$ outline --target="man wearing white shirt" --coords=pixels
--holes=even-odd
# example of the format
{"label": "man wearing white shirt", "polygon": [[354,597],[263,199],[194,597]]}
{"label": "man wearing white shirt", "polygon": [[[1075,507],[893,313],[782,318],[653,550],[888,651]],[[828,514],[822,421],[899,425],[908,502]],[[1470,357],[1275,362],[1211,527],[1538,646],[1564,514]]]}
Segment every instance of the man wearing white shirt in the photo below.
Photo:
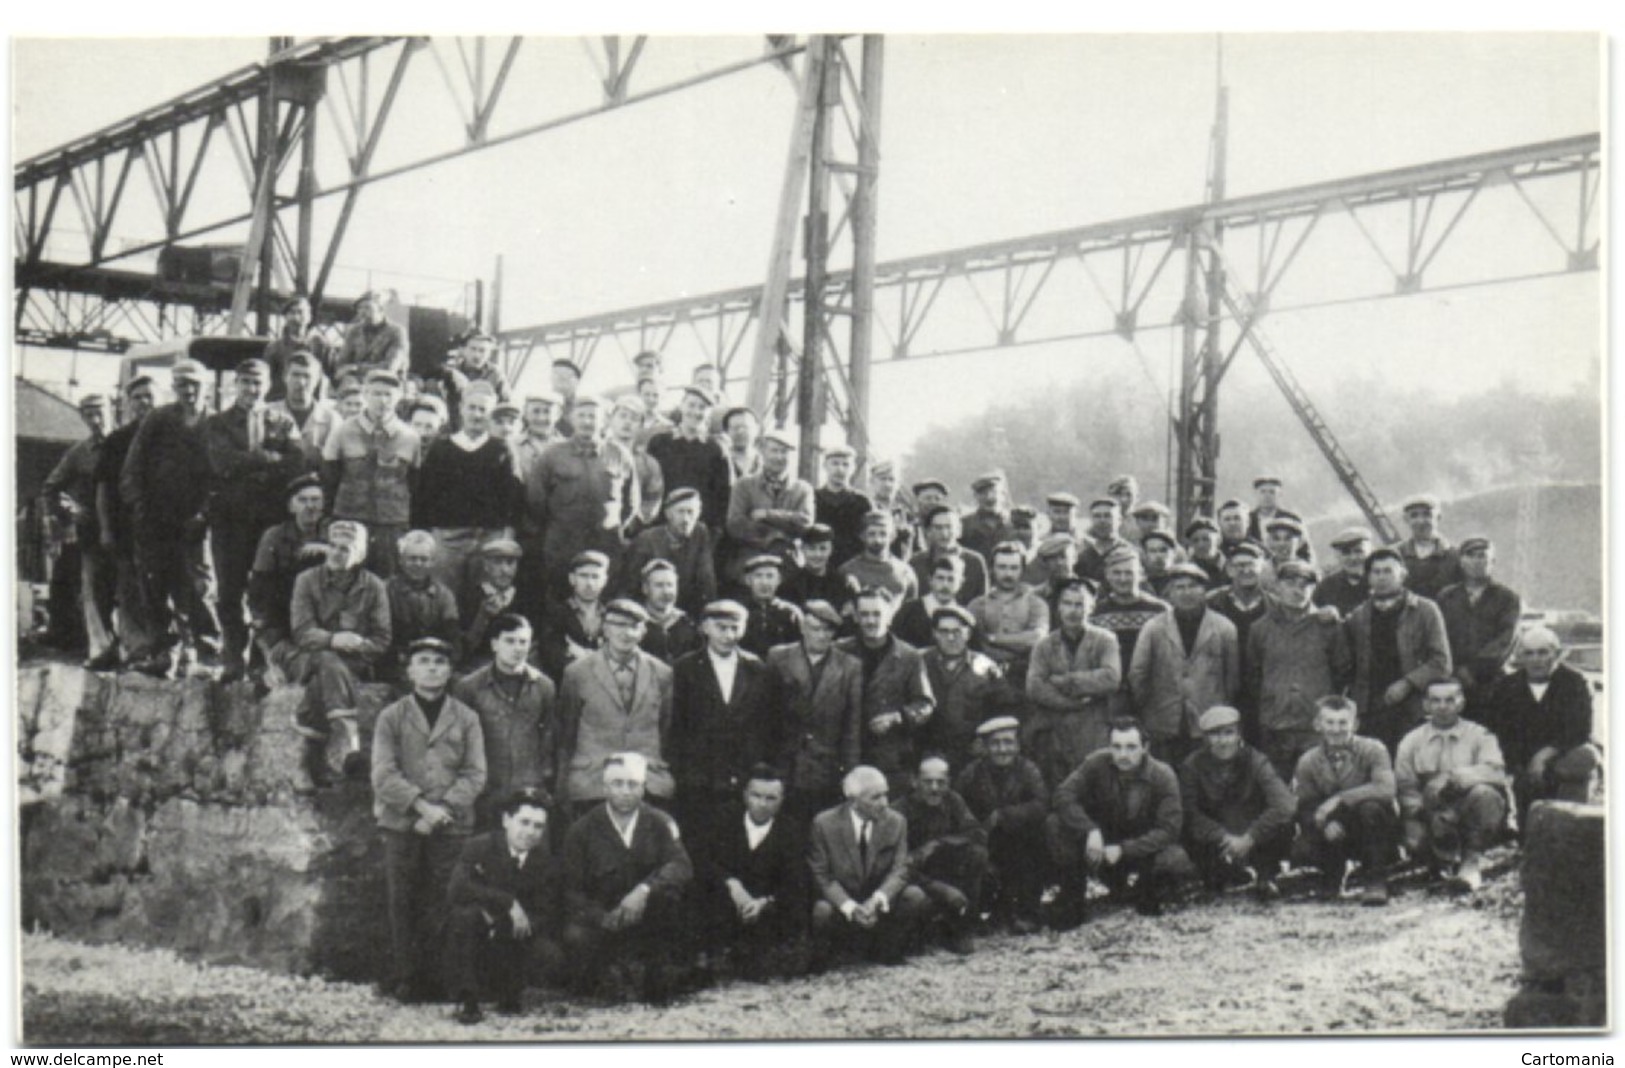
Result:
{"label": "man wearing white shirt", "polygon": [[755,979],[798,971],[807,915],[805,829],[782,813],[786,786],[783,772],[764,763],[751,767],[743,791],[743,811],[735,804],[715,840],[703,851],[696,845],[696,860],[709,948],[724,952],[746,977]]}

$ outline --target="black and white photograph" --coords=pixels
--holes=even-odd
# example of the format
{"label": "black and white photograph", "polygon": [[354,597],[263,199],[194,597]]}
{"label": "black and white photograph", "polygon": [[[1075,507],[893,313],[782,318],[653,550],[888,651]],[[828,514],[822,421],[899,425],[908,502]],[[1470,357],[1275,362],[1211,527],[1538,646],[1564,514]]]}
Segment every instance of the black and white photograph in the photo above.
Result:
{"label": "black and white photograph", "polygon": [[[1512,1063],[1523,1050],[1603,1059],[1612,1027],[1607,616],[1609,37],[1594,29],[1263,32],[1192,23],[1155,32],[657,32],[362,36],[13,36],[11,40],[13,617],[9,1039],[23,1050],[675,1042],[1500,1036],[1472,1055]],[[1360,1040],[1343,1057],[1390,1055]]]}

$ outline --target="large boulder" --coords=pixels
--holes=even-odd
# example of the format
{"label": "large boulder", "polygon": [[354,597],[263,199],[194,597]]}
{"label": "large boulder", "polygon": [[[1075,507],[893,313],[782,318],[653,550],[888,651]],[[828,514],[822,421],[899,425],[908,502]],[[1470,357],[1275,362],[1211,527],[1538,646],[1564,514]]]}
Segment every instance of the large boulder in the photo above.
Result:
{"label": "large boulder", "polygon": [[1606,812],[1602,806],[1560,802],[1539,802],[1532,808],[1524,842],[1521,876],[1525,899],[1520,935],[1523,989],[1508,1003],[1506,1025],[1518,1028],[1563,1027],[1601,1027],[1606,1024],[1607,986]]}

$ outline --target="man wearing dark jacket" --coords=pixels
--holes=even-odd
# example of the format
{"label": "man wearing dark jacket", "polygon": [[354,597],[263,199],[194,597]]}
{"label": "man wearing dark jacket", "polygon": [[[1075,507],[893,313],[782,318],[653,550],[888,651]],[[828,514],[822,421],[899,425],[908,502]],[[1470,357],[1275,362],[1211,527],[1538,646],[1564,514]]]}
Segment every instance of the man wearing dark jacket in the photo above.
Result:
{"label": "man wearing dark jacket", "polygon": [[766,662],[772,674],[780,719],[775,759],[788,776],[785,814],[803,827],[819,812],[838,801],[841,776],[859,764],[863,726],[863,669],[858,657],[835,647],[835,637],[843,619],[828,601],[807,601],[801,621],[802,640],[770,649]]}
{"label": "man wearing dark jacket", "polygon": [[993,885],[991,905],[996,919],[1009,922],[1012,932],[1025,935],[1036,930],[1040,900],[1048,879],[1048,858],[1044,840],[1044,820],[1048,810],[1049,792],[1038,766],[1020,754],[1020,722],[1013,715],[989,719],[976,730],[986,752],[961,771],[954,788],[987,832]]}
{"label": "man wearing dark jacket", "polygon": [[1442,616],[1435,602],[1405,588],[1406,574],[1405,562],[1397,550],[1383,548],[1370,553],[1365,566],[1372,596],[1347,619],[1345,627],[1354,661],[1354,679],[1350,693],[1359,708],[1361,721],[1370,735],[1383,743],[1392,757],[1400,739],[1422,720],[1422,698],[1428,681],[1453,675],[1453,662]]}
{"label": "man wearing dark jacket", "polygon": [[966,803],[950,786],[950,769],[947,759],[931,754],[920,762],[914,790],[897,808],[908,824],[910,880],[925,893],[935,917],[945,925],[949,950],[959,955],[967,955],[974,950],[973,927],[979,918],[982,886],[988,867],[987,833]]}
{"label": "man wearing dark jacket", "polygon": [[1463,685],[1469,709],[1477,710],[1492,685],[1499,679],[1510,656],[1523,606],[1518,593],[1491,578],[1494,562],[1494,546],[1486,536],[1470,536],[1461,542],[1458,550],[1463,580],[1440,591],[1437,601],[1446,628],[1456,677]]}
{"label": "man wearing dark jacket", "polygon": [[1295,798],[1263,754],[1242,742],[1239,711],[1229,706],[1213,706],[1199,717],[1204,746],[1187,757],[1179,769],[1186,847],[1209,889],[1221,890],[1250,871],[1258,897],[1267,901],[1280,896],[1276,878],[1291,846]]}
{"label": "man wearing dark jacket", "polygon": [[557,942],[562,919],[561,873],[547,834],[550,800],[542,790],[526,788],[507,794],[499,804],[500,828],[466,840],[449,882],[450,936],[447,947],[448,983],[452,997],[461,1004],[455,1019],[468,1026],[483,1019],[479,1000],[488,990],[500,1014],[518,1014],[524,987],[555,980],[565,960]]}
{"label": "man wearing dark jacket", "polygon": [[532,627],[523,616],[507,613],[497,616],[490,628],[489,650],[492,662],[455,682],[451,692],[479,716],[484,741],[487,785],[476,807],[477,824],[483,829],[496,825],[499,805],[518,788],[551,787],[555,769],[553,761],[557,723],[556,689],[551,680],[527,663],[532,641]]}
{"label": "man wearing dark jacket", "polygon": [[892,636],[889,631],[894,602],[884,589],[867,589],[854,601],[860,635],[837,642],[837,648],[859,659],[863,669],[863,760],[886,774],[891,790],[900,796],[908,791],[919,755],[917,748],[920,733],[936,704],[920,652]]}
{"label": "man wearing dark jacket", "polygon": [[736,805],[703,848],[696,844],[697,883],[710,947],[727,950],[744,976],[752,978],[799,970],[798,955],[808,919],[808,878],[805,853],[805,829],[781,813],[786,791],[783,773],[768,765],[758,764],[749,770],[742,792],[743,810]]}

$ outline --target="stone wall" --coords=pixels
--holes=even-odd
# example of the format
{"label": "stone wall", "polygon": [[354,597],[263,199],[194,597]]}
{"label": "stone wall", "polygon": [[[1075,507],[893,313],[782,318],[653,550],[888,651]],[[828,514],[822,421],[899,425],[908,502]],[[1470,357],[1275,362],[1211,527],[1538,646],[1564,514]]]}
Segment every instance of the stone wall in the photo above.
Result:
{"label": "stone wall", "polygon": [[[369,786],[358,781],[312,794],[301,764],[302,740],[291,725],[302,691],[289,686],[259,699],[248,682],[225,686],[203,679],[160,681],[136,674],[99,674],[55,663],[22,667],[18,678],[19,770],[23,834],[21,880],[23,922],[88,942],[114,941],[167,947],[204,961],[247,964],[295,973],[365,981],[381,975],[388,950],[380,851],[371,816]],[[364,741],[370,745],[371,722],[390,695],[386,687],[367,687],[359,709]]]}
{"label": "stone wall", "polygon": [[1520,931],[1521,991],[1508,1003],[1504,1022],[1512,1028],[1600,1028],[1607,1025],[1608,904],[1606,886],[1606,812],[1603,806],[1540,801],[1533,806],[1525,838],[1521,872],[1525,901]]}

